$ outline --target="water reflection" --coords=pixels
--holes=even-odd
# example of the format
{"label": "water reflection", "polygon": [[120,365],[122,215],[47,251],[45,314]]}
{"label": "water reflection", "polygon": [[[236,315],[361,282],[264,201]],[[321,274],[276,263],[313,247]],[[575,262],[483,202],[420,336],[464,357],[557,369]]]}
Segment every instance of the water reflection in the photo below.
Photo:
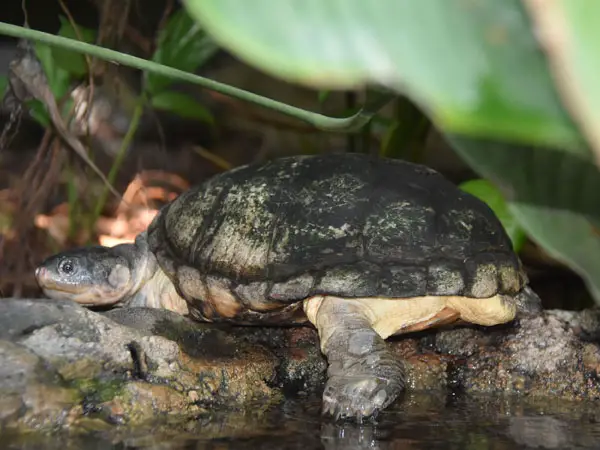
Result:
{"label": "water reflection", "polygon": [[557,449],[568,448],[568,444],[574,440],[570,435],[569,427],[564,421],[551,417],[529,417],[511,417],[509,421],[509,426],[508,430],[511,436],[516,443],[526,447],[550,449]]}
{"label": "water reflection", "polygon": [[468,398],[429,394],[425,395],[413,394],[405,397],[403,402],[383,414],[374,425],[337,424],[321,420],[318,400],[302,400],[290,401],[271,407],[258,406],[245,411],[227,412],[208,412],[195,420],[184,423],[157,423],[151,428],[133,431],[122,428],[97,429],[83,434],[65,436],[16,436],[3,433],[0,440],[0,449],[54,449],[65,450],[85,448],[95,450],[137,449],[156,450],[303,449],[393,450],[446,449],[488,450],[521,449],[600,449],[600,410],[594,402],[573,403],[560,400],[490,397]]}

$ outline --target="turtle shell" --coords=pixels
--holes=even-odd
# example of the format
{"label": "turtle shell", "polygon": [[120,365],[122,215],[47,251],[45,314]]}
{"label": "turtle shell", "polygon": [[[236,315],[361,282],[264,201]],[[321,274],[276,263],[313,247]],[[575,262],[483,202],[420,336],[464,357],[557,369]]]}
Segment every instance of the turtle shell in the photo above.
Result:
{"label": "turtle shell", "polygon": [[498,219],[485,203],[463,191],[432,169],[411,163],[356,154],[329,154],[325,155],[287,157],[241,167],[218,175],[184,193],[162,209],[148,229],[148,243],[162,268],[180,292],[205,320],[234,319],[243,322],[259,321],[266,313],[276,322],[292,316],[299,302],[314,295],[324,294],[350,298],[381,297],[398,299],[425,296],[458,296],[485,298],[500,294],[515,295],[526,282],[519,259],[513,252],[511,242]]}

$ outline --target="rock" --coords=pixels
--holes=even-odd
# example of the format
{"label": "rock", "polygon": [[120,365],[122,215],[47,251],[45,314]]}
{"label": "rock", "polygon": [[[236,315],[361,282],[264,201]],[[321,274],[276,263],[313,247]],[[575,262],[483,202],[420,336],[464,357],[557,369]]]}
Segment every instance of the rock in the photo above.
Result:
{"label": "rock", "polygon": [[[320,398],[326,375],[326,362],[320,351],[317,331],[308,327],[236,327],[197,323],[169,311],[142,308],[116,309],[102,313],[91,311],[71,302],[42,299],[5,299],[0,302],[0,423],[7,429],[36,429],[89,427],[91,423],[137,425],[157,420],[182,420],[207,416],[222,409],[251,408],[255,415],[286,396]],[[542,316],[492,328],[468,326],[425,332],[389,339],[394,353],[406,360],[409,391],[463,392],[468,394],[493,393],[502,395],[525,394],[533,398],[546,396],[571,400],[600,399],[600,349],[595,342],[582,339],[600,334],[594,327],[591,312],[547,311]]]}
{"label": "rock", "polygon": [[579,323],[575,316],[580,315],[585,317],[588,313],[584,311],[570,314],[571,322],[564,320],[562,312],[548,311],[538,317],[520,319],[517,323],[485,329],[475,327],[470,330],[468,344],[465,346],[464,333],[459,329],[439,332],[435,337],[436,342],[433,346],[428,342],[429,348],[443,356],[440,363],[446,368],[448,386],[460,391],[471,393],[490,393],[523,394],[530,396],[548,396],[571,400],[600,399],[600,348],[597,343],[583,341],[569,323]]}
{"label": "rock", "polygon": [[32,425],[49,427],[74,425],[80,417],[92,414],[110,423],[140,423],[160,415],[193,416],[205,408],[256,401],[267,402],[280,399],[281,391],[268,385],[277,377],[277,358],[263,347],[235,338],[219,329],[203,327],[175,314],[160,310],[116,311],[103,315],[65,301],[4,299],[0,304],[0,397],[4,406],[2,416],[6,427]]}
{"label": "rock", "polygon": [[76,393],[62,384],[59,375],[53,370],[45,365],[43,359],[25,347],[6,341],[0,341],[0,377],[1,381],[0,400],[0,420],[3,424],[10,423],[17,423],[28,428],[38,428],[51,427],[58,423],[66,423],[73,409],[78,407],[79,399]]}
{"label": "rock", "polygon": [[596,307],[580,311],[553,310],[548,312],[550,313],[564,322],[572,329],[575,334],[585,340],[600,340],[600,307]]}

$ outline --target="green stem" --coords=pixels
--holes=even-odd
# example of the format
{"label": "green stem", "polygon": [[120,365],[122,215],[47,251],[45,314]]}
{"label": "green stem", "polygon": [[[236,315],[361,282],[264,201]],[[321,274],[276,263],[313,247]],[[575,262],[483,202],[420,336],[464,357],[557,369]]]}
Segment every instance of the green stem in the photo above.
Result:
{"label": "green stem", "polygon": [[69,226],[68,235],[68,239],[74,239],[77,227],[77,219],[76,217],[79,212],[78,209],[78,191],[76,185],[75,173],[74,173],[73,169],[70,160],[67,165],[66,169],[68,180],[67,186]]}
{"label": "green stem", "polygon": [[[144,108],[144,97],[140,97],[137,102],[136,106],[134,110],[131,122],[121,144],[120,148],[108,174],[107,179],[110,185],[114,184],[116,178],[128,149],[132,142],[139,125]],[[105,186],[103,191],[97,202],[93,213],[91,225],[92,226],[96,223],[107,201],[109,190],[107,186]]]}
{"label": "green stem", "polygon": [[86,54],[97,58],[132,67],[144,71],[199,85],[217,92],[268,108],[304,121],[322,130],[336,132],[354,132],[360,130],[372,117],[375,113],[391,99],[390,94],[381,94],[373,97],[372,101],[368,101],[359,112],[352,116],[344,118],[335,118],[308,111],[295,107],[234,87],[137,57],[75,40],[6,23],[0,21],[0,34],[26,39],[43,42],[50,45]]}

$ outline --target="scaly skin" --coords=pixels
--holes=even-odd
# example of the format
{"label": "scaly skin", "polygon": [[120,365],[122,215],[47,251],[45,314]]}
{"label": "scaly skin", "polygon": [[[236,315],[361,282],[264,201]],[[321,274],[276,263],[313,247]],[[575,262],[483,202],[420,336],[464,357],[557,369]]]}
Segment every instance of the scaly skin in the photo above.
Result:
{"label": "scaly skin", "polygon": [[321,347],[329,362],[328,379],[323,395],[323,413],[337,419],[354,419],[359,422],[374,417],[396,399],[404,389],[406,376],[403,363],[391,353],[385,341],[372,328],[367,318],[357,305],[345,299],[333,297],[326,297],[321,304],[316,315],[315,323],[321,339]]}

